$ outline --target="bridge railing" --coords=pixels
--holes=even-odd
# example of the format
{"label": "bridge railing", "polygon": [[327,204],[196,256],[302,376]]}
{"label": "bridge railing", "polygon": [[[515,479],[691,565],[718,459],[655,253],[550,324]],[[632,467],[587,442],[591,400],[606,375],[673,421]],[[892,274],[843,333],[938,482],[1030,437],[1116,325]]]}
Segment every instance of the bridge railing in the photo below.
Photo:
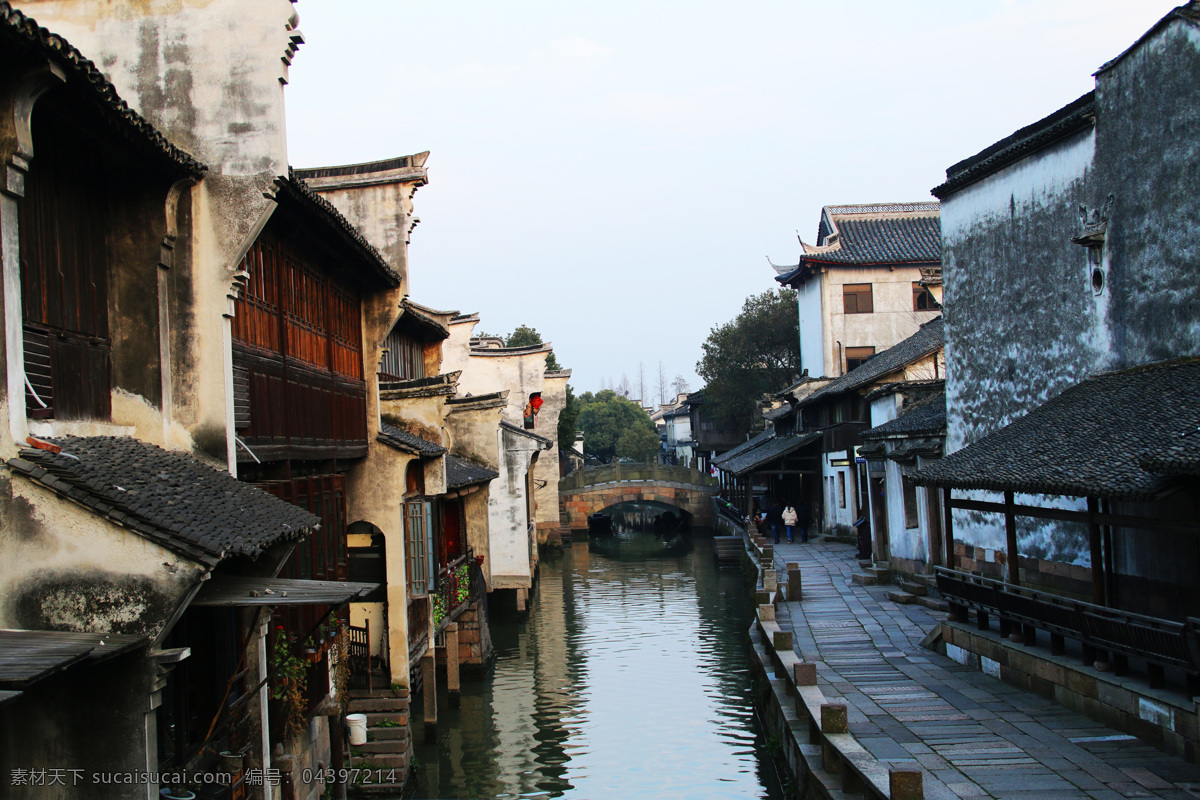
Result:
{"label": "bridge railing", "polygon": [[615,463],[613,464],[582,468],[561,479],[559,483],[559,492],[570,492],[601,484],[628,481],[647,481],[680,483],[708,487],[716,487],[720,483],[708,473],[690,467],[652,463]]}

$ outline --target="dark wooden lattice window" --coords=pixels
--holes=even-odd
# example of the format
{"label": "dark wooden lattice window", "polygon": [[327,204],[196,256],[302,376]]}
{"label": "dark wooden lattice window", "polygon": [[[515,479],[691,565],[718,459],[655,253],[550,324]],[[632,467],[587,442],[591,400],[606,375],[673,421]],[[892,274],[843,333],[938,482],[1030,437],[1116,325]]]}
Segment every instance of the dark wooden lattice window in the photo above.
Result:
{"label": "dark wooden lattice window", "polygon": [[242,261],[248,282],[236,304],[233,323],[235,424],[240,436],[252,448],[272,448],[270,456],[316,458],[363,455],[366,447],[366,389],[362,353],[361,302],[356,289],[339,284],[301,244],[265,230]]}
{"label": "dark wooden lattice window", "polygon": [[69,419],[108,419],[111,411],[111,347],[108,322],[108,258],[105,237],[107,200],[95,165],[97,157],[90,146],[71,135],[71,126],[62,123],[51,109],[34,116],[33,136],[36,154],[26,180],[25,193],[19,212],[19,239],[27,385],[26,404],[30,416]]}
{"label": "dark wooden lattice window", "polygon": [[406,380],[426,377],[424,343],[394,327],[385,340],[386,351],[380,365],[379,376],[385,380]]}
{"label": "dark wooden lattice window", "polygon": [[872,284],[843,284],[844,310],[845,314],[866,313],[873,313],[873,301]]}

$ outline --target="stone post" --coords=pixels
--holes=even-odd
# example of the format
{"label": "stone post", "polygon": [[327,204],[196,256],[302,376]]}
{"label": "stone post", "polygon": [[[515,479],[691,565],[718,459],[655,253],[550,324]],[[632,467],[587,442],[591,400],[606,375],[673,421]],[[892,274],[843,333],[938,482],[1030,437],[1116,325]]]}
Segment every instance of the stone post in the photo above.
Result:
{"label": "stone post", "polygon": [[458,708],[461,702],[459,660],[459,639],[457,623],[448,623],[445,629],[446,655],[447,684],[448,700],[451,708]]}
{"label": "stone post", "polygon": [[431,741],[436,737],[437,715],[436,668],[436,658],[434,650],[430,648],[421,659],[421,663],[423,690],[423,714],[425,726],[425,737],[427,741]]}
{"label": "stone post", "polygon": [[[821,717],[821,733],[825,735],[848,733],[848,713],[846,704],[827,704],[820,705]],[[822,736],[822,751],[823,767],[826,772],[837,774],[841,772],[842,766],[839,751],[828,741],[827,736]]]}
{"label": "stone post", "polygon": [[787,562],[786,567],[788,592],[787,599],[791,601],[798,601],[802,599],[802,577],[798,562]]}
{"label": "stone post", "polygon": [[916,769],[908,769],[892,767],[889,771],[890,796],[891,800],[923,800],[923,773]]}

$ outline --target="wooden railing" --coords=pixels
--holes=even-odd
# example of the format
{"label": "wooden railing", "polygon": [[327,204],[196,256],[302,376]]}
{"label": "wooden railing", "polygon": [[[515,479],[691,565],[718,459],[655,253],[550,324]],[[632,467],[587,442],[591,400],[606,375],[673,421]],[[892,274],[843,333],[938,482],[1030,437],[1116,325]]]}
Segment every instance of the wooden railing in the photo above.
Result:
{"label": "wooden railing", "polygon": [[1083,659],[1090,664],[1100,652],[1110,653],[1116,675],[1128,674],[1128,657],[1140,658],[1147,662],[1147,675],[1152,689],[1165,687],[1164,667],[1180,668],[1187,676],[1189,693],[1195,694],[1200,685],[1200,620],[1192,618],[1179,622],[1109,608],[995,580],[939,567],[936,571],[938,590],[949,604],[952,618],[964,622],[968,608],[975,610],[979,629],[987,629],[992,613],[999,619],[1001,635],[1007,635],[1018,625],[1027,645],[1036,645],[1036,630],[1049,632],[1052,654],[1061,655],[1065,652],[1064,639],[1069,638],[1083,644]]}
{"label": "wooden railing", "polygon": [[[439,634],[446,624],[453,621],[474,602],[478,600],[486,590],[481,569],[471,549],[468,548],[466,553],[448,565],[439,569],[435,593],[444,612],[435,622],[436,626],[435,635]],[[435,610],[435,617],[439,616]]]}

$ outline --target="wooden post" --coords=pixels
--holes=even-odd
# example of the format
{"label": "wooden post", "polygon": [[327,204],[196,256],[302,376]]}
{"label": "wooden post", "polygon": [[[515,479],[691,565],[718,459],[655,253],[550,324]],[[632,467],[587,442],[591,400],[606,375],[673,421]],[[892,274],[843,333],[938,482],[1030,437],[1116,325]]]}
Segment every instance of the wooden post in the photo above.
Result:
{"label": "wooden post", "polygon": [[1092,602],[1097,605],[1105,605],[1105,567],[1102,544],[1101,527],[1096,520],[1096,515],[1099,509],[1099,499],[1094,497],[1087,498],[1089,540],[1093,598]]}
{"label": "wooden post", "polygon": [[952,490],[949,486],[942,489],[944,512],[944,539],[946,554],[945,566],[949,569],[955,569],[954,548],[952,505]]}
{"label": "wooden post", "polygon": [[421,659],[421,663],[423,690],[423,714],[425,726],[425,739],[431,741],[436,737],[437,715],[436,668],[435,652],[431,647]]}
{"label": "wooden post", "polygon": [[1019,575],[1019,556],[1017,544],[1014,492],[1008,491],[1004,493],[1007,552],[1008,582],[1019,587],[1020,584]]}
{"label": "wooden post", "polygon": [[448,700],[451,708],[459,708],[461,700],[461,691],[459,663],[459,640],[457,623],[448,623],[445,629],[446,655],[447,684]]}

